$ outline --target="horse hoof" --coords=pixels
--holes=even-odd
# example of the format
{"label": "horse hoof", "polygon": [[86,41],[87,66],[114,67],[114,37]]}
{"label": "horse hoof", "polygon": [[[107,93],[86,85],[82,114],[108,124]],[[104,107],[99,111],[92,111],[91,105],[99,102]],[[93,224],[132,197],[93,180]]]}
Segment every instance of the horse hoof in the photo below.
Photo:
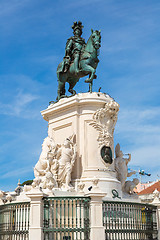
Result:
{"label": "horse hoof", "polygon": [[72,94],[72,96],[76,95],[76,91],[75,90]]}
{"label": "horse hoof", "polygon": [[88,78],[84,81],[87,83],[91,83],[92,81]]}
{"label": "horse hoof", "polygon": [[72,89],[70,90],[71,89],[67,90],[73,95],[71,96],[76,95],[76,91]]}
{"label": "horse hoof", "polygon": [[67,98],[67,95],[61,95],[57,100],[59,101],[61,98]]}

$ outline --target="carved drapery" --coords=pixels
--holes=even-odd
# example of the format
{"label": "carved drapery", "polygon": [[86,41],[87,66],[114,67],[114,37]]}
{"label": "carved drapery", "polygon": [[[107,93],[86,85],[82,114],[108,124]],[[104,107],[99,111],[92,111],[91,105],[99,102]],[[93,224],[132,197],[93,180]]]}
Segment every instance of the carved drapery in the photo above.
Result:
{"label": "carved drapery", "polygon": [[36,187],[38,186],[42,188],[43,189],[48,189],[52,190],[54,188],[61,188],[61,186],[64,190],[68,190],[73,189],[73,188],[70,182],[71,182],[71,175],[72,171],[76,158],[77,152],[75,140],[75,134],[73,134],[73,135],[65,139],[63,144],[62,145],[56,144],[55,143],[53,139],[49,137],[45,138],[45,139],[42,146],[42,152],[38,161],[34,169],[34,172],[35,178],[33,181],[32,187]]}

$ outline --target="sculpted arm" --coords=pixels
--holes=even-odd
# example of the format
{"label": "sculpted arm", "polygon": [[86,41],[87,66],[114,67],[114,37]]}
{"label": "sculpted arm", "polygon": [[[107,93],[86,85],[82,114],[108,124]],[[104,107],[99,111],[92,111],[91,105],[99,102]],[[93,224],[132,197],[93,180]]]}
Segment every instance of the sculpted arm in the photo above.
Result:
{"label": "sculpted arm", "polygon": [[126,158],[125,159],[127,165],[131,160],[131,154],[128,154],[128,155],[130,157]]}
{"label": "sculpted arm", "polygon": [[45,175],[45,170],[41,169],[43,170],[39,169],[36,165],[34,168],[34,171],[35,177],[41,175]]}
{"label": "sculpted arm", "polygon": [[[127,154],[129,155],[128,159],[124,159],[126,160],[126,164],[127,166],[130,161],[131,159],[131,154]],[[127,177],[129,177],[136,173],[136,171],[130,171],[132,172],[128,172]]]}
{"label": "sculpted arm", "polygon": [[133,175],[134,174],[136,174],[136,171],[131,171],[133,172],[129,172],[127,175],[127,177],[129,177]]}
{"label": "sculpted arm", "polygon": [[72,44],[73,44],[73,40],[72,39],[68,39],[67,43],[66,44],[65,52],[65,56],[70,56],[71,52]]}

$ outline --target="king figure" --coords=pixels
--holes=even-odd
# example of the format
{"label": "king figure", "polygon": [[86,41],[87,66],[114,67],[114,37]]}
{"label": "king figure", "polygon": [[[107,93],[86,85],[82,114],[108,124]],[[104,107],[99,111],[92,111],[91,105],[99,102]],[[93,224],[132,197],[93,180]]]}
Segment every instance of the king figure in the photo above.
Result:
{"label": "king figure", "polygon": [[74,22],[74,23],[72,26],[74,36],[70,37],[67,41],[65,51],[65,56],[63,60],[63,66],[62,70],[63,72],[67,72],[69,68],[71,62],[75,63],[74,64],[75,72],[77,75],[79,72],[79,63],[80,55],[82,50],[86,44],[85,45],[85,40],[81,37],[82,33],[82,29],[83,27],[81,22],[79,20],[78,22]]}

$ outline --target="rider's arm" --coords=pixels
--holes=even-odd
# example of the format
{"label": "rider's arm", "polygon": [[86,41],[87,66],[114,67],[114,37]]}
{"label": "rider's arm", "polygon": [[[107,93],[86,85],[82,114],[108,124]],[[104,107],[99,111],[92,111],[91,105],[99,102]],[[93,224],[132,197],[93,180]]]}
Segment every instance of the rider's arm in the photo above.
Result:
{"label": "rider's arm", "polygon": [[73,44],[73,40],[71,39],[70,38],[67,42],[65,50],[65,56],[70,56],[71,52],[72,44]]}

